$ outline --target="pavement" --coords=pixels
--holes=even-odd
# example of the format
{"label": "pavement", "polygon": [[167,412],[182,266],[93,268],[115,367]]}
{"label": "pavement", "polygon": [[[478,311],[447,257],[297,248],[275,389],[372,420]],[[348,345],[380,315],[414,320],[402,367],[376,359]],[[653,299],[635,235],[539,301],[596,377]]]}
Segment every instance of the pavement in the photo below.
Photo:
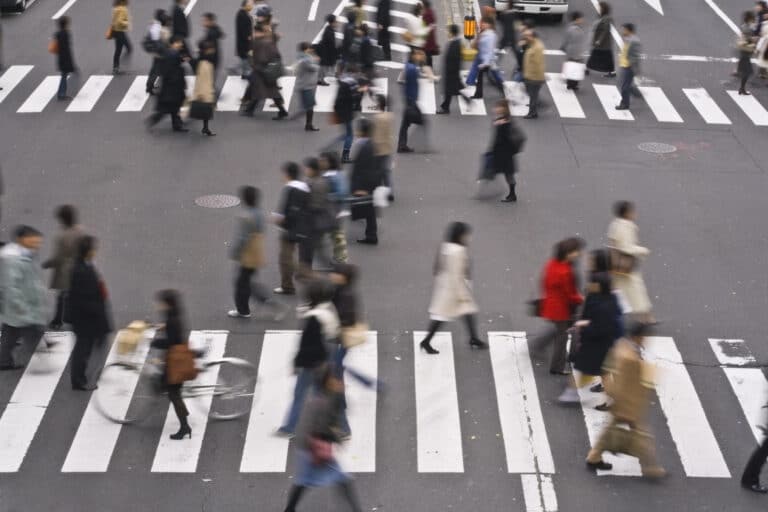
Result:
{"label": "pavement", "polygon": [[[754,445],[754,406],[739,387],[738,363],[724,369],[709,339],[742,340],[758,363],[768,360],[761,322],[768,305],[763,273],[768,246],[764,225],[767,188],[764,116],[768,95],[764,81],[751,85],[756,103],[741,107],[727,92],[738,88],[730,76],[734,32],[706,1],[662,3],[663,15],[641,1],[613,1],[615,23],[636,22],[645,53],[642,84],[669,102],[633,101],[632,120],[615,119],[604,103],[611,80],[590,76],[575,100],[584,116],[574,115],[573,98],[556,97],[557,77],[541,92],[547,106],[537,121],[519,121],[529,138],[519,164],[518,204],[472,199],[481,154],[489,144],[494,91],[489,87],[484,111],[462,114],[455,103],[451,117],[428,116],[433,152],[397,157],[394,177],[396,202],[382,214],[379,247],[350,246],[351,258],[363,268],[361,289],[371,329],[377,333],[376,369],[388,390],[360,400],[375,400],[375,431],[366,462],[375,453],[374,470],[354,473],[365,510],[482,512],[683,509],[699,511],[765,511],[765,498],[740,490],[738,477]],[[2,16],[5,66],[33,66],[0,103],[0,162],[5,176],[1,238],[17,223],[26,222],[54,235],[53,207],[63,203],[77,204],[84,224],[101,239],[97,263],[110,290],[117,325],[152,316],[153,291],[170,286],[183,291],[192,330],[226,331],[226,353],[282,375],[264,350],[274,333],[298,328],[297,319],[236,321],[229,319],[234,271],[225,245],[234,229],[235,210],[199,208],[194,199],[211,194],[235,194],[241,184],[259,185],[268,211],[276,206],[282,161],[304,159],[338,134],[323,113],[316,116],[321,132],[305,134],[299,121],[275,123],[262,111],[253,120],[218,111],[211,127],[219,136],[205,139],[193,122],[189,135],[172,134],[165,122],[148,134],[141,121],[151,110],[150,101],[137,112],[117,112],[135,79],[149,70],[149,60],[138,43],[157,3],[132,3],[134,54],[126,72],[81,97],[88,111],[67,113],[70,103],[32,101],[35,112],[18,112],[46,77],[57,74],[46,44],[65,0],[38,0],[23,14]],[[537,276],[554,243],[565,236],[582,235],[593,248],[602,244],[615,199],[637,201],[641,242],[653,251],[643,268],[659,319],[659,353],[674,360],[676,348],[685,366],[658,361],[674,379],[662,381],[650,415],[660,460],[671,474],[659,484],[632,477],[590,474],[582,463],[589,446],[591,412],[556,405],[563,383],[538,362],[513,386],[504,357],[527,362],[526,353],[509,356],[510,340],[533,336],[545,326],[525,313],[525,302],[533,296]],[[155,471],[167,411],[163,405],[144,425],[120,428],[105,470],[74,473],[63,470],[91,398],[69,390],[67,370],[59,366],[60,381],[30,373],[0,373],[0,431],[19,434],[0,439],[0,453],[21,457],[19,467],[1,459],[0,512],[171,510],[282,510],[292,475],[291,456],[277,471],[241,472],[253,430],[277,427],[258,415],[231,422],[208,422],[189,472]],[[448,221],[468,221],[474,228],[471,256],[483,338],[499,331],[498,351],[469,351],[461,324],[449,325],[454,357],[440,359],[434,390],[416,369],[426,356],[413,350],[414,331],[426,329],[433,257]],[[77,0],[68,8],[81,83],[69,90],[75,97],[89,78],[111,74],[112,45],[103,35],[110,18],[109,6],[98,0]],[[339,7],[337,0],[319,0],[315,21],[307,20],[312,1],[276,3],[283,55],[292,57],[296,42],[316,37],[325,14]],[[191,10],[192,41],[201,36],[200,14],[215,12],[225,33],[223,62],[234,66],[234,16],[239,3],[198,0]],[[519,418],[528,418],[539,441],[532,444],[537,467],[514,468],[513,438]],[[332,491],[314,489],[301,510],[338,511]],[[277,285],[277,232],[268,238],[270,263],[261,276],[268,285]],[[559,49],[563,25],[543,21],[539,29],[547,49]],[[401,111],[396,69],[382,69],[394,111]],[[752,3],[721,0],[715,3],[734,23]],[[47,401],[17,401],[24,383],[50,390]],[[32,431],[12,421],[16,410],[43,412]],[[640,151],[639,143],[673,144],[677,151],[661,155]],[[525,390],[526,415],[503,407],[522,397]],[[594,20],[595,8],[586,0],[570,3]],[[550,55],[547,70],[559,74],[563,57]],[[425,451],[430,437],[443,443],[441,455]],[[428,466],[436,460],[448,461],[451,472]],[[350,241],[361,235],[361,225],[348,228]],[[753,371],[748,382],[768,388]],[[704,59],[671,60],[668,55],[697,56]],[[407,10],[410,2],[394,2],[396,10]],[[540,464],[551,454],[552,470]],[[275,384],[264,374],[259,385]]]}

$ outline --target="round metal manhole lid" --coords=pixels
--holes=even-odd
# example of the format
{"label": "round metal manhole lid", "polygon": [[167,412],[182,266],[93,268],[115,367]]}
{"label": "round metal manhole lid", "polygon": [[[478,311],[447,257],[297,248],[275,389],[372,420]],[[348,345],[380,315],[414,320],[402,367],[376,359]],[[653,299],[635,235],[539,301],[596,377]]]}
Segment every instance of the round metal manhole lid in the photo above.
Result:
{"label": "round metal manhole lid", "polygon": [[657,142],[646,142],[638,145],[638,149],[647,152],[657,154],[667,154],[672,153],[677,151],[677,147],[669,144]]}
{"label": "round metal manhole lid", "polygon": [[240,200],[237,196],[224,194],[213,194],[199,197],[195,199],[195,204],[202,207],[219,209],[222,208],[228,208],[236,206],[240,204]]}

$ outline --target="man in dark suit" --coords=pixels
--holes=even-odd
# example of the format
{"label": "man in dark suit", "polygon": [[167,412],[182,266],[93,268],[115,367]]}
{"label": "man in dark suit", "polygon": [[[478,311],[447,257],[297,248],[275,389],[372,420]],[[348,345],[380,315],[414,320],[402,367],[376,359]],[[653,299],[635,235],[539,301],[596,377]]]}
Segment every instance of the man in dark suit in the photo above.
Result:
{"label": "man in dark suit", "polygon": [[378,29],[377,37],[378,41],[378,44],[382,49],[385,61],[392,61],[390,38],[389,29],[391,25],[391,16],[390,12],[391,6],[391,0],[379,0],[376,15],[376,22]]}
{"label": "man in dark suit", "polygon": [[382,184],[382,170],[380,166],[380,160],[376,157],[374,145],[371,139],[372,125],[367,119],[361,119],[358,124],[359,148],[355,157],[352,172],[350,176],[350,189],[357,200],[353,199],[352,212],[352,220],[366,219],[365,237],[356,241],[362,244],[377,245],[378,241],[376,211],[372,199],[373,191]]}
{"label": "man in dark suit", "polygon": [[282,166],[283,178],[285,182],[281,195],[280,205],[277,212],[273,213],[273,220],[282,231],[280,239],[279,264],[281,279],[281,286],[274,289],[274,293],[285,295],[295,295],[294,279],[295,267],[294,256],[297,244],[299,248],[300,277],[308,262],[311,272],[312,258],[312,253],[308,238],[307,214],[310,195],[310,188],[305,182],[300,180],[300,166],[294,162],[287,162]]}
{"label": "man in dark suit", "polygon": [[252,0],[242,0],[241,7],[237,13],[235,22],[236,28],[236,54],[240,61],[240,66],[241,78],[246,80],[250,73],[249,56],[253,34],[253,19],[250,13],[253,7]]}
{"label": "man in dark suit", "polygon": [[108,307],[108,298],[106,288],[93,264],[93,260],[96,253],[96,238],[87,235],[80,238],[78,245],[77,261],[73,270],[68,299],[69,316],[76,339],[75,344],[71,357],[71,383],[73,390],[91,391],[97,386],[88,384],[86,373],[87,364],[94,346],[103,345],[107,334],[111,331],[111,322]]}
{"label": "man in dark suit", "polygon": [[462,44],[458,25],[452,24],[448,29],[451,37],[444,59],[443,73],[444,87],[444,99],[437,114],[450,114],[450,106],[453,96],[461,96],[467,103],[470,99],[460,92],[464,87],[460,74],[461,68],[461,54]]}
{"label": "man in dark suit", "polygon": [[178,36],[183,42],[183,55],[189,57],[190,54],[186,40],[190,35],[190,31],[185,9],[188,0],[176,0],[172,10],[171,19],[172,27],[171,34],[172,38]]}

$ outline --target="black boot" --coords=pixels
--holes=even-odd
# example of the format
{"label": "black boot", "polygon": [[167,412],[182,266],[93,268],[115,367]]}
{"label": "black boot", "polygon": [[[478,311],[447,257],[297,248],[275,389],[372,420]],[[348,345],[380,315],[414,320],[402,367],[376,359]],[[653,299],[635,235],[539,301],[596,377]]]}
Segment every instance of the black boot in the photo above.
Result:
{"label": "black boot", "polygon": [[271,119],[278,121],[282,120],[288,117],[288,113],[281,104],[277,107],[279,108],[278,114],[274,117]]}
{"label": "black boot", "polygon": [[313,110],[307,110],[305,114],[306,118],[305,127],[305,131],[319,131],[319,128],[318,128],[313,125],[313,114],[314,114]]}
{"label": "black boot", "polygon": [[171,440],[182,440],[187,435],[191,440],[191,435],[192,431],[187,421],[186,417],[181,420],[181,423],[179,431],[169,436]]}
{"label": "black boot", "polygon": [[420,348],[426,351],[427,354],[439,354],[439,351],[433,348],[428,340],[424,339],[420,344]]}
{"label": "black boot", "polygon": [[508,195],[501,201],[504,202],[516,202],[517,200],[516,189],[515,185],[510,185],[510,189]]}
{"label": "black boot", "polygon": [[299,501],[306,488],[306,487],[295,485],[291,488],[289,495],[289,500],[285,510],[285,512],[295,512],[295,508]]}

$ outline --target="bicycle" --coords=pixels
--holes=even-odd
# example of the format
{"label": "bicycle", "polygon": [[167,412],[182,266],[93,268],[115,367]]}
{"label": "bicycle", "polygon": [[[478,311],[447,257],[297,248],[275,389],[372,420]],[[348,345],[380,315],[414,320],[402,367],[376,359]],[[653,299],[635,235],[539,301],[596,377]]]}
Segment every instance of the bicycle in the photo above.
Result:
{"label": "bicycle", "polygon": [[[148,416],[165,395],[163,382],[164,372],[163,360],[155,352],[161,352],[149,346],[157,328],[142,321],[134,321],[118,333],[115,341],[118,345],[116,359],[105,366],[98,382],[98,387],[94,395],[96,409],[107,419],[120,424],[132,424],[141,422]],[[200,407],[203,413],[216,420],[233,420],[248,414],[256,386],[256,368],[249,361],[240,358],[228,357],[206,360],[210,351],[215,331],[204,331],[205,345],[197,357],[199,373],[195,380],[185,383],[182,388],[182,398],[200,400],[190,400]],[[213,371],[217,371],[216,382],[206,382]]]}

